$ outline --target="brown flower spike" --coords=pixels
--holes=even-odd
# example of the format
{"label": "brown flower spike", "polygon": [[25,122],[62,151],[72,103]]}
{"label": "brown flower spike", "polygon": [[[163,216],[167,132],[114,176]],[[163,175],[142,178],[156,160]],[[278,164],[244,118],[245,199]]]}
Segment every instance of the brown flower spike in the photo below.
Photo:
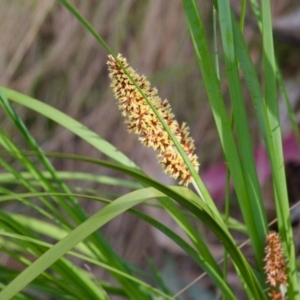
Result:
{"label": "brown flower spike", "polygon": [[[109,76],[111,80],[111,86],[113,89],[115,97],[119,102],[119,107],[122,111],[122,115],[126,118],[126,123],[129,131],[140,135],[139,140],[146,146],[151,147],[158,152],[157,156],[159,161],[166,173],[176,179],[179,178],[180,184],[187,185],[190,183],[192,178],[190,172],[167,133],[147,102],[136,87],[131,81],[123,70],[111,55],[108,55],[108,63]],[[162,100],[157,94],[157,90],[151,87],[145,76],[140,76],[128,65],[127,60],[119,53],[117,58],[127,72],[134,80],[145,95],[151,102],[160,115],[164,120],[178,140],[195,168],[198,172],[199,165],[196,154],[194,154],[195,148],[193,140],[189,135],[189,130],[185,123],[181,125],[175,120],[170,105],[167,100]]]}
{"label": "brown flower spike", "polygon": [[282,299],[282,295],[279,289],[281,285],[287,286],[287,277],[286,262],[283,251],[281,243],[279,234],[273,231],[272,231],[267,234],[266,238],[265,255],[265,266],[264,268],[267,279],[267,283],[271,288],[269,295],[272,300],[278,299]]}

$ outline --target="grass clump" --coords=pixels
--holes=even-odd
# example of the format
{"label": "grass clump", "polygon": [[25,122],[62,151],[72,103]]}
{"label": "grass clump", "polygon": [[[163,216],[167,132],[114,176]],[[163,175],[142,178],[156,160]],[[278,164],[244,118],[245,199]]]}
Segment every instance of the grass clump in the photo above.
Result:
{"label": "grass clump", "polygon": [[[1,236],[1,247],[7,258],[13,260],[23,267],[18,270],[2,262],[1,267],[6,275],[1,277],[0,299],[41,299],[41,296],[63,299],[112,299],[119,296],[128,299],[179,299],[184,291],[173,291],[167,287],[160,272],[152,265],[153,272],[149,277],[118,254],[99,229],[126,212],[130,213],[168,237],[198,266],[210,277],[216,293],[221,293],[223,299],[241,299],[228,279],[228,270],[234,273],[246,299],[299,299],[297,262],[295,252],[283,160],[277,96],[277,83],[284,90],[282,78],[276,64],[273,47],[270,5],[269,1],[263,1],[259,7],[256,1],[250,1],[261,32],[263,43],[263,85],[261,85],[242,31],[245,15],[237,22],[228,1],[214,1],[215,16],[218,16],[225,69],[225,79],[229,88],[231,115],[227,111],[219,78],[220,70],[214,65],[209,45],[196,2],[192,0],[183,0],[183,13],[186,18],[191,38],[226,162],[228,175],[226,205],[229,206],[230,176],[242,219],[240,223],[232,218],[228,209],[224,215],[203,183],[195,146],[187,125],[176,121],[169,102],[160,98],[145,76],[138,75],[130,66],[122,55],[116,56],[106,42],[76,8],[65,0],[59,1],[99,43],[109,55],[107,64],[112,87],[129,132],[137,133],[141,142],[157,151],[157,159],[166,173],[179,181],[182,186],[169,186],[148,176],[129,158],[110,143],[76,120],[47,104],[6,87],[1,87],[0,102],[7,119],[13,124],[26,145],[27,149],[21,149],[5,131],[0,130],[0,140],[5,156],[1,157],[2,174],[1,202],[15,201],[36,213],[35,217],[6,210],[0,212]],[[12,101],[46,117],[67,129],[99,152],[106,155],[106,160],[71,154],[47,153],[42,150],[13,106]],[[270,232],[256,166],[243,93],[243,88],[249,90],[261,136],[265,143],[272,174],[274,195],[278,224],[278,233]],[[103,177],[90,174],[57,171],[50,159],[54,157],[88,164],[127,176],[127,180],[109,176]],[[104,185],[128,188],[121,194],[111,194],[106,198],[96,189],[84,189],[79,185],[74,188],[65,181],[78,178],[83,182],[94,180]],[[146,212],[154,197],[158,202],[156,207],[165,212],[182,232],[183,236]],[[235,240],[235,234],[240,231],[245,235],[253,254],[253,263],[249,261]],[[207,233],[212,234],[220,243],[225,258],[220,261],[213,255],[206,237]],[[74,262],[75,258],[105,270],[108,279],[100,281],[98,277]],[[81,199],[103,204],[94,214],[89,215],[81,204]],[[194,224],[205,226],[201,234],[195,229]],[[245,87],[241,84],[240,73],[244,75]],[[293,113],[289,108],[290,119],[295,120]],[[147,208],[145,212],[140,210],[140,204]],[[186,188],[192,182],[194,190]]]}

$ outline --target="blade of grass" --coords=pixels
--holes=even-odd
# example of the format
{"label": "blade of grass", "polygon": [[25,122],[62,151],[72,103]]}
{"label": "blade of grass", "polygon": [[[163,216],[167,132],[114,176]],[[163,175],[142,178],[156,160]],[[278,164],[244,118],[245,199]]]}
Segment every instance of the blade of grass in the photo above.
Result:
{"label": "blade of grass", "polygon": [[240,148],[240,153],[242,165],[242,169],[248,196],[246,199],[239,199],[240,206],[242,206],[243,215],[248,215],[247,225],[258,265],[261,271],[263,270],[264,248],[264,242],[267,231],[267,221],[260,187],[253,154],[253,147],[251,141],[246,112],[238,70],[234,46],[234,39],[231,21],[231,12],[229,2],[222,0],[218,0],[218,10],[220,18],[220,24],[227,75],[236,129],[237,127],[238,144]]}
{"label": "blade of grass", "polygon": [[[233,181],[242,212],[247,228],[252,228],[248,232],[253,245],[257,245],[259,241],[258,237],[255,235],[256,231],[253,222],[253,217],[251,217],[247,208],[251,209],[251,205],[243,172],[242,166],[232,132],[229,119],[227,114],[219,84],[214,68],[211,57],[203,26],[199,15],[197,6],[195,0],[183,0],[184,7],[191,34],[199,65],[210,103],[215,121],[226,159]],[[251,294],[249,290],[246,293]]]}
{"label": "blade of grass", "polygon": [[[114,186],[125,187],[131,189],[138,189],[142,186],[134,182],[123,179],[120,179],[113,177],[103,175],[93,174],[81,172],[55,171],[61,180],[81,181],[90,182],[107,185]],[[5,183],[15,183],[20,182],[10,173],[0,173],[0,182]],[[26,181],[34,182],[37,184],[39,184],[32,175],[28,172],[18,172]],[[48,179],[51,179],[52,177],[50,173],[46,171],[42,171],[43,176]]]}

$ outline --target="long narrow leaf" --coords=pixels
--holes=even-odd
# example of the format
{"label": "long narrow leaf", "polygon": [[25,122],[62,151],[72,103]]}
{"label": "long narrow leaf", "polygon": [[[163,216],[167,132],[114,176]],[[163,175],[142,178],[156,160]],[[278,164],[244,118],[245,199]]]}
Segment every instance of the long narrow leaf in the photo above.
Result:
{"label": "long narrow leaf", "polygon": [[[234,184],[237,195],[239,200],[246,226],[252,228],[253,226],[252,218],[247,210],[245,205],[242,204],[243,200],[250,204],[250,201],[244,176],[242,166],[232,132],[229,119],[226,110],[219,84],[219,82],[215,72],[204,30],[199,14],[195,0],[183,0],[183,2],[190,31],[199,65],[210,103],[226,159]],[[258,240],[254,230],[250,230],[249,233],[252,243],[256,245]],[[246,293],[250,294],[251,292],[248,288]]]}
{"label": "long narrow leaf", "polygon": [[267,231],[267,222],[262,197],[261,190],[258,179],[253,153],[253,148],[250,137],[250,134],[247,122],[247,118],[238,71],[238,67],[235,52],[233,32],[232,27],[230,6],[228,1],[220,0],[218,2],[218,10],[220,17],[220,23],[227,74],[232,105],[233,109],[239,144],[241,151],[242,168],[248,195],[247,199],[240,199],[240,205],[245,214],[249,216],[248,221],[246,221],[257,261],[261,271],[263,270],[264,246],[264,242]]}
{"label": "long narrow leaf", "polygon": [[[284,172],[282,150],[281,139],[280,128],[275,126],[279,125],[278,111],[275,107],[279,104],[268,104],[274,107],[273,109],[268,109],[261,91],[260,84],[248,50],[235,21],[233,25],[238,59],[239,59],[251,97],[253,101],[259,124],[264,138],[271,166],[273,178],[276,203],[276,210],[278,214],[278,222],[283,242],[286,255],[288,257],[289,275],[289,293],[293,293],[293,297],[299,293],[296,273],[294,246],[292,236],[291,223],[286,220],[290,220],[287,194],[286,189],[286,181]],[[275,69],[270,66],[267,66],[267,70],[265,74],[268,78],[268,72],[273,72]],[[271,92],[271,87],[269,87],[269,92],[268,97],[273,97],[274,92]],[[275,115],[272,116],[273,120],[271,123],[268,117],[272,114],[272,110]],[[267,35],[269,35],[269,28],[267,24],[265,30]],[[265,16],[266,22],[270,22],[269,17]],[[272,41],[269,36],[264,42],[268,44],[268,39]],[[277,102],[277,98],[272,100],[269,98],[269,101]],[[265,58],[266,60],[265,64],[268,65],[268,58]],[[273,86],[272,80],[268,85]],[[268,47],[266,45],[265,54],[267,55],[266,51]],[[271,74],[272,79],[276,74]],[[273,47],[273,42],[269,46]]]}

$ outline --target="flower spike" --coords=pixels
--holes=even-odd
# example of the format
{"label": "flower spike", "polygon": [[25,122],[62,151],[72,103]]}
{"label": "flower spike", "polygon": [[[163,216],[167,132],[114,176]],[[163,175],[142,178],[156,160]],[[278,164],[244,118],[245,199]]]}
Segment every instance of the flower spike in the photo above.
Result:
{"label": "flower spike", "polygon": [[122,112],[122,115],[126,118],[125,123],[127,125],[129,132],[133,132],[139,135],[139,139],[146,147],[151,147],[158,152],[157,157],[165,172],[175,179],[179,178],[179,183],[186,186],[190,183],[192,178],[190,172],[171,139],[163,127],[159,120],[137,88],[131,81],[123,69],[124,68],[151,102],[160,115],[164,120],[178,140],[195,168],[198,172],[199,165],[197,156],[194,154],[195,148],[193,139],[189,135],[189,130],[185,123],[181,125],[174,119],[174,115],[171,110],[171,107],[167,100],[161,100],[157,93],[157,89],[151,87],[145,76],[140,76],[128,65],[127,60],[119,53],[117,58],[123,67],[122,69],[111,55],[108,56],[108,63],[109,76],[111,80],[111,86],[114,92],[115,97],[119,102],[119,108]]}
{"label": "flower spike", "polygon": [[282,287],[287,287],[287,278],[286,261],[284,256],[279,234],[271,230],[266,236],[265,257],[265,266],[264,268],[267,279],[266,280],[271,289],[269,295],[272,300],[280,299],[284,299],[284,295],[282,295]]}

